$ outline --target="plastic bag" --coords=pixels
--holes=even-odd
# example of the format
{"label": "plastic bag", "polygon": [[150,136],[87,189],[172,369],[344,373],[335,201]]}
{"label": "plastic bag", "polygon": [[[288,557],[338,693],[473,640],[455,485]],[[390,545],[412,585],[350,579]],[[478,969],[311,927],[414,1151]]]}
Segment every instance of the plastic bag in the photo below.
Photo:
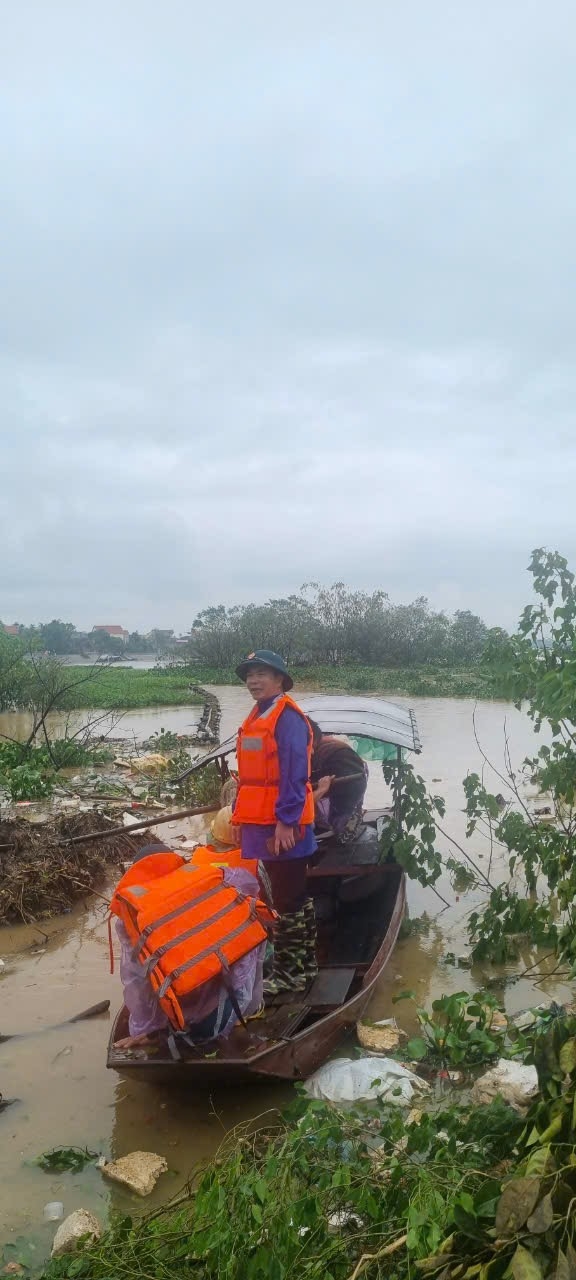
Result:
{"label": "plastic bag", "polygon": [[472,1101],[477,1104],[489,1104],[496,1096],[500,1097],[521,1114],[525,1112],[538,1092],[538,1079],[536,1067],[500,1058],[496,1065],[476,1080],[472,1090]]}
{"label": "plastic bag", "polygon": [[323,1065],[305,1082],[304,1089],[309,1096],[316,1099],[335,1102],[351,1102],[380,1098],[390,1103],[405,1106],[410,1104],[415,1093],[429,1091],[429,1084],[401,1064],[389,1058],[368,1056],[356,1059],[336,1059]]}

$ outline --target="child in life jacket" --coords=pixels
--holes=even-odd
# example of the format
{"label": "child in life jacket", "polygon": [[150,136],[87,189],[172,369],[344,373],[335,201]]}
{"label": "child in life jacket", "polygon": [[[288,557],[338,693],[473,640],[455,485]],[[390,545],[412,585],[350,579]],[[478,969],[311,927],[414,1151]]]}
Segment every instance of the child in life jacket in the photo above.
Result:
{"label": "child in life jacket", "polygon": [[[182,1011],[185,1019],[187,1037],[197,1043],[228,1036],[238,1023],[238,1012],[244,1020],[256,1016],[263,1006],[263,968],[266,945],[265,941],[231,965],[226,984],[221,977],[211,978],[182,999]],[[126,1049],[149,1044],[159,1033],[171,1031],[169,1020],[145,974],[142,964],[133,956],[133,944],[122,921],[117,919],[116,930],[121,949],[120,972],[125,1002],[129,1015],[129,1035],[116,1043],[116,1048]],[[258,882],[251,872],[241,867],[223,867],[223,884],[249,897],[259,897]],[[165,846],[158,842],[141,850],[136,861],[153,854],[167,851]],[[235,1000],[230,999],[230,986]]]}

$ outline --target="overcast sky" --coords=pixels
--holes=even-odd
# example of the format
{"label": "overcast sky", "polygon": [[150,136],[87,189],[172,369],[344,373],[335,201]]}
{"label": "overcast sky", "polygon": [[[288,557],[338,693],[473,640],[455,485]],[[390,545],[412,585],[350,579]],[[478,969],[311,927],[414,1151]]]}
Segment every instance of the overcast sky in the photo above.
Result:
{"label": "overcast sky", "polygon": [[525,567],[532,547],[545,544],[576,560],[575,480],[576,310],[576,8],[573,0],[333,0],[279,5],[247,0],[0,0],[1,327],[0,619],[29,621],[59,616],[86,628],[99,623],[188,628],[200,607],[287,594],[309,579],[385,589],[398,601],[425,594],[438,609],[472,608],[492,623],[513,624],[530,591]]}

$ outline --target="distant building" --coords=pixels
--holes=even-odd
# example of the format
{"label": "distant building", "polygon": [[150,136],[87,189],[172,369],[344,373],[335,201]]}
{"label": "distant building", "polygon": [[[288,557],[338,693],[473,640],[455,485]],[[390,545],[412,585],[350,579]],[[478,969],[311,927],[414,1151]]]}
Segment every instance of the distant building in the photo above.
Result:
{"label": "distant building", "polygon": [[97,625],[92,628],[92,634],[102,632],[113,638],[121,640],[125,645],[128,641],[130,633],[119,625]]}
{"label": "distant building", "polygon": [[20,630],[18,624],[0,624],[4,633],[10,636],[17,637]]}

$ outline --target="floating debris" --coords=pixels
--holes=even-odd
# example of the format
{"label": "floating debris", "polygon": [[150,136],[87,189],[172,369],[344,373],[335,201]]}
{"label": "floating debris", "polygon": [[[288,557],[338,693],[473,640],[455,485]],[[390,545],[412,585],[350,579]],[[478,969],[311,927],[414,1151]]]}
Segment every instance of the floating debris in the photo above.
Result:
{"label": "floating debris", "polygon": [[499,1096],[520,1114],[524,1114],[538,1093],[538,1078],[536,1067],[501,1058],[496,1065],[477,1079],[472,1090],[472,1100],[476,1105],[488,1104]]}
{"label": "floating debris", "polygon": [[102,1231],[99,1221],[94,1214],[84,1208],[80,1208],[72,1213],[62,1222],[57,1231],[54,1240],[51,1253],[52,1258],[75,1252],[81,1242],[88,1247],[101,1237]]}
{"label": "floating debris", "polygon": [[398,1027],[395,1019],[385,1019],[378,1021],[362,1020],[357,1023],[356,1028],[359,1044],[373,1053],[380,1053],[387,1054],[397,1049],[402,1038],[407,1039],[406,1033]]}
{"label": "floating debris", "polygon": [[168,1166],[165,1158],[153,1152],[137,1151],[101,1166],[101,1171],[106,1177],[127,1187],[142,1197],[149,1195],[153,1190],[161,1174],[168,1171]]}
{"label": "floating debris", "polygon": [[[110,837],[101,841],[94,839],[89,844],[78,846],[63,844],[65,840],[90,833],[105,833],[113,823],[109,817],[97,810],[82,813],[58,815],[38,827],[24,819],[0,820],[0,924],[21,921],[27,923],[49,918],[68,911],[73,904],[105,881],[108,867],[120,865],[127,852],[126,836]],[[142,842],[142,836],[130,835],[130,841]]]}

